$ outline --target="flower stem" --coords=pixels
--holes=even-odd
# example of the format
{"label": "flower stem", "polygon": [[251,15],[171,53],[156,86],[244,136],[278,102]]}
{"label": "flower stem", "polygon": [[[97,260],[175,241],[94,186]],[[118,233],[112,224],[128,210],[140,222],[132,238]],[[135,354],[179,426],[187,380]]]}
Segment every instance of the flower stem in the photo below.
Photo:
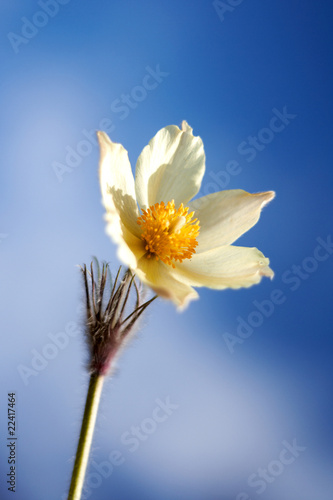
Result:
{"label": "flower stem", "polygon": [[99,405],[104,379],[103,375],[92,374],[90,380],[85,408],[77,450],[70,488],[68,500],[80,500],[91,446],[95,425]]}

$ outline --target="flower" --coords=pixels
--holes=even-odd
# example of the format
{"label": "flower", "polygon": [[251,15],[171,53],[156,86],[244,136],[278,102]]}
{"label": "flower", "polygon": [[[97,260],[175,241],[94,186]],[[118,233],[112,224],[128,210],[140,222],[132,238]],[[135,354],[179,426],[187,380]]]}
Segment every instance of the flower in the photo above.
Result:
{"label": "flower", "polygon": [[143,150],[138,158],[134,180],[127,152],[121,144],[113,143],[105,132],[97,132],[101,151],[100,166],[100,180],[103,203],[106,209],[107,232],[118,246],[118,257],[136,273],[140,279],[161,296],[171,300],[182,310],[190,301],[199,297],[194,287],[206,287],[218,289],[248,287],[261,281],[262,276],[273,277],[274,273],[268,266],[269,260],[256,248],[239,247],[231,244],[258,221],[261,209],[276,195],[272,191],[253,194],[238,189],[217,192],[189,202],[199,192],[205,168],[205,154],[201,138],[193,136],[192,129],[184,120],[180,128],[173,125],[161,129]]}

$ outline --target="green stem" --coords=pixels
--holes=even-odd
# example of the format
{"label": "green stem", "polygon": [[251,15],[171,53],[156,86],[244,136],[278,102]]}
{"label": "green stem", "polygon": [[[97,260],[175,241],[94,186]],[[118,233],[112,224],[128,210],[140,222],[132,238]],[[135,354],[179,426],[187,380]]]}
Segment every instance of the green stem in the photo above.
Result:
{"label": "green stem", "polygon": [[68,500],[80,500],[91,446],[95,425],[99,405],[104,379],[103,375],[92,374],[90,380],[86,403],[81,429],[74,467],[73,471]]}

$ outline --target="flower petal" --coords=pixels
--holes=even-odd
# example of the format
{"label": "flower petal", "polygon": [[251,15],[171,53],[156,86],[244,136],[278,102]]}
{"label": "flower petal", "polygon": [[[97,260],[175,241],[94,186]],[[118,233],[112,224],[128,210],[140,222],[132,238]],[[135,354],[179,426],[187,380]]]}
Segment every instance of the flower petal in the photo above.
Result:
{"label": "flower petal", "polygon": [[138,159],[136,166],[136,177],[135,182],[136,196],[140,207],[145,209],[154,204],[174,200],[177,208],[181,203],[186,204],[199,191],[205,168],[205,155],[201,138],[192,136],[192,128],[184,121],[181,130],[176,126],[172,125],[161,129],[143,150]]}
{"label": "flower petal", "polygon": [[122,222],[119,216],[116,212],[114,213],[107,212],[105,216],[106,222],[107,220],[106,232],[118,247],[117,254],[118,258],[126,265],[132,269],[136,269],[139,260],[146,252],[143,241],[139,238],[131,233]]}
{"label": "flower petal", "polygon": [[[133,234],[140,237],[140,228],[136,221],[139,215],[135,194],[134,180],[127,152],[121,144],[113,143],[105,132],[97,132],[101,152],[100,161],[100,183],[103,203],[107,211],[109,224],[112,226],[112,219],[119,217],[123,225]],[[115,222],[114,229],[120,229],[119,223]]]}
{"label": "flower petal", "polygon": [[190,211],[195,210],[195,217],[199,219],[200,223],[200,233],[197,239],[198,242],[197,253],[221,246],[231,244],[252,227],[259,219],[261,210],[266,204],[274,198],[275,194],[273,191],[251,194],[243,190],[227,190],[208,195],[193,201],[190,205]]}
{"label": "flower petal", "polygon": [[218,289],[248,287],[261,281],[262,276],[273,278],[274,274],[268,265],[270,261],[256,248],[252,248],[232,246],[222,246],[192,256],[192,259],[176,265],[176,267],[173,271],[173,276],[185,284],[192,286],[203,286]]}
{"label": "flower petal", "polygon": [[152,258],[148,259],[144,256],[139,260],[138,267],[135,271],[140,279],[154,290],[159,295],[174,302],[177,306],[179,310],[183,310],[188,304],[192,300],[198,299],[198,293],[190,286],[181,282],[173,277],[170,272],[170,268],[162,262]]}

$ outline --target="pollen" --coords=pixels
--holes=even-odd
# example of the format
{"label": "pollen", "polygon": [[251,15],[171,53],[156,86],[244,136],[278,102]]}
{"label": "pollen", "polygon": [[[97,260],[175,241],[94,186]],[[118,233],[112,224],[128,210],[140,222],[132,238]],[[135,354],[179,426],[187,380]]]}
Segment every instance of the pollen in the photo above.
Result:
{"label": "pollen", "polygon": [[145,245],[146,255],[147,259],[154,258],[174,267],[176,261],[181,262],[185,259],[190,259],[196,251],[195,248],[198,244],[197,239],[200,228],[198,219],[194,218],[194,212],[188,213],[189,209],[181,204],[177,210],[173,200],[166,204],[163,202],[150,206],[147,210],[142,210],[142,216],[138,217],[137,222],[142,230],[141,237]]}

